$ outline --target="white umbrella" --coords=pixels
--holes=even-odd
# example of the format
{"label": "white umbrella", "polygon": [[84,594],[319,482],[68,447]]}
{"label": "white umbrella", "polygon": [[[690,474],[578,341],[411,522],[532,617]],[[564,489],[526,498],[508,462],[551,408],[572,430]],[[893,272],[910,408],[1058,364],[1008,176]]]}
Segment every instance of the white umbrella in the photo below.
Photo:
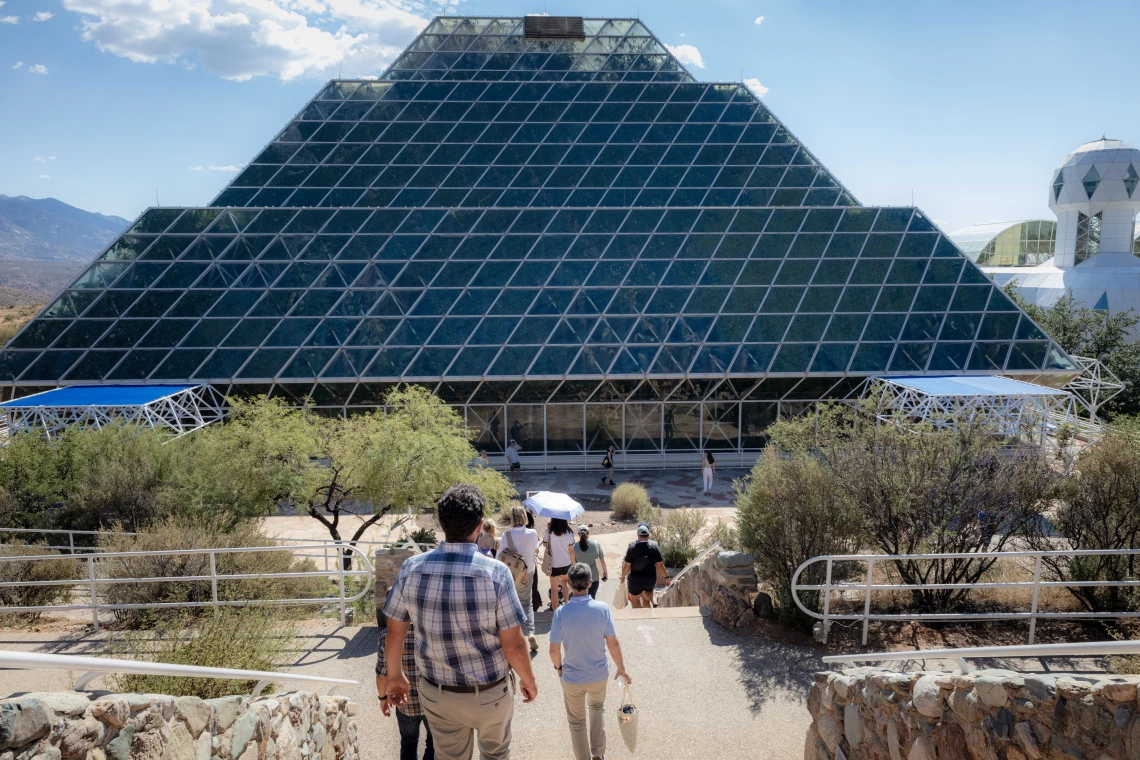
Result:
{"label": "white umbrella", "polygon": [[527,507],[537,516],[570,520],[584,513],[584,507],[566,494],[553,492],[541,491],[530,495],[523,501],[523,505]]}

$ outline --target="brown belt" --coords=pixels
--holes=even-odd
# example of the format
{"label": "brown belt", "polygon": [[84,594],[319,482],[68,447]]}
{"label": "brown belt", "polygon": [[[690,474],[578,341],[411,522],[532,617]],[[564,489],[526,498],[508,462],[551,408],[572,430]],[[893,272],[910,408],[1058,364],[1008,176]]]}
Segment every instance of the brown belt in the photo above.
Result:
{"label": "brown belt", "polygon": [[426,678],[422,679],[427,683],[443,691],[467,694],[474,694],[489,690],[503,684],[506,680],[505,676],[490,684],[473,686],[457,686],[437,684]]}

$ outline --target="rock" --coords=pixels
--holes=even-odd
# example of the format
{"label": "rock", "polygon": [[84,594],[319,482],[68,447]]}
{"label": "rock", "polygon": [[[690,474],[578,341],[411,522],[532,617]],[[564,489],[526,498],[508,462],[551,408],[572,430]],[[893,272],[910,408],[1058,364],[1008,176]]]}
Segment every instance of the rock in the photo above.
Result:
{"label": "rock", "polygon": [[1057,735],[1053,735],[1051,739],[1051,744],[1053,748],[1062,752],[1069,757],[1075,760],[1087,760],[1086,756],[1077,743],[1063,736]]}
{"label": "rock", "polygon": [[838,747],[841,733],[837,722],[830,714],[823,714],[818,717],[816,721],[816,728],[829,753],[833,755]]}
{"label": "rock", "polygon": [[975,680],[974,688],[977,693],[980,700],[986,705],[992,707],[1004,707],[1008,700],[1008,693],[1005,688],[1000,679],[992,676],[983,676]]}
{"label": "rock", "polygon": [[943,711],[940,689],[933,675],[925,675],[916,682],[912,691],[912,700],[916,709],[923,715],[930,718],[940,718]]}
{"label": "rock", "polygon": [[717,561],[721,567],[728,568],[750,568],[754,566],[755,562],[754,556],[750,553],[733,551],[724,551],[717,554]]}
{"label": "rock", "polygon": [[956,723],[950,722],[941,722],[935,730],[934,742],[939,760],[971,760],[971,754],[969,750],[967,740],[964,729]]}
{"label": "rock", "polygon": [[1118,707],[1114,713],[1114,721],[1119,730],[1124,731],[1132,714],[1130,709],[1126,707]]}
{"label": "rock", "polygon": [[121,728],[125,726],[130,717],[130,708],[126,701],[120,697],[109,696],[98,699],[90,703],[90,714],[113,728]]}
{"label": "rock", "polygon": [[1120,702],[1134,702],[1137,698],[1137,687],[1135,683],[1121,683],[1107,682],[1102,685],[1101,692],[1107,699]]}
{"label": "rock", "polygon": [[62,730],[59,734],[58,746],[63,757],[68,758],[84,758],[93,747],[100,743],[105,733],[105,727],[93,717],[88,716],[80,720],[69,720],[64,722]]}
{"label": "rock", "polygon": [[135,734],[134,728],[129,725],[125,725],[120,731],[117,736],[110,741],[107,746],[107,754],[111,760],[131,760],[131,747]]}
{"label": "rock", "polygon": [[1032,730],[1032,728],[1028,722],[1023,721],[1018,723],[1014,727],[1014,736],[1017,743],[1025,753],[1032,760],[1040,760],[1042,754]]}
{"label": "rock", "polygon": [[207,700],[207,703],[211,705],[214,711],[215,719],[215,731],[219,733],[223,732],[229,729],[234,722],[238,714],[242,699],[241,697],[232,696]]}
{"label": "rock", "polygon": [[1008,740],[1012,738],[1013,734],[1013,729],[1016,719],[1011,711],[1003,708],[998,710],[996,718],[994,722],[994,731],[997,736],[1004,740]]}
{"label": "rock", "polygon": [[258,714],[252,710],[248,710],[239,717],[233,726],[230,753],[231,758],[239,758],[244,752],[258,727]]}
{"label": "rock", "polygon": [[752,608],[755,616],[759,619],[767,619],[774,616],[774,609],[771,597],[768,593],[760,592],[755,597]]}
{"label": "rock", "polygon": [[64,715],[70,717],[83,716],[90,703],[89,698],[84,694],[76,692],[37,692],[25,694],[19,698],[22,700],[33,699],[39,701],[48,707],[57,715]]}
{"label": "rock", "polygon": [[908,754],[907,760],[935,760],[935,756],[933,746],[927,737],[923,736],[919,736],[915,741]]}
{"label": "rock", "polygon": [[175,707],[176,713],[186,724],[191,737],[197,737],[209,726],[214,711],[211,705],[197,697],[185,696],[175,699]]}
{"label": "rock", "polygon": [[1025,678],[1025,688],[1033,699],[1040,702],[1052,701],[1056,693],[1056,679],[1049,676],[1038,675]]}
{"label": "rock", "polygon": [[51,745],[44,745],[37,748],[34,754],[30,756],[29,760],[60,760],[61,754],[59,747]]}
{"label": "rock", "polygon": [[733,628],[743,606],[743,601],[723,586],[716,589],[712,597],[711,604],[712,619],[717,623],[726,628]]}
{"label": "rock", "polygon": [[850,702],[844,707],[844,732],[849,746],[853,749],[858,748],[862,742],[864,730],[858,703]]}
{"label": "rock", "polygon": [[163,751],[161,760],[197,760],[198,750],[190,731],[184,723],[178,722],[170,731],[169,739]]}
{"label": "rock", "polygon": [[902,760],[899,744],[899,735],[896,721],[892,720],[887,723],[887,747],[891,760]]}
{"label": "rock", "polygon": [[212,738],[209,732],[203,732],[196,741],[196,753],[195,760],[211,760]]}
{"label": "rock", "polygon": [[850,689],[855,684],[854,680],[847,676],[841,675],[836,677],[832,685],[835,691],[841,698],[846,699],[849,697]]}
{"label": "rock", "polygon": [[46,735],[50,731],[53,717],[49,709],[40,700],[30,699],[20,699],[16,701],[7,701],[0,703],[0,749],[21,747]]}
{"label": "rock", "polygon": [[1027,760],[1027,757],[1023,751],[1015,744],[1007,744],[1005,748],[1007,760]]}
{"label": "rock", "polygon": [[960,690],[952,693],[948,699],[948,703],[951,709],[959,718],[968,723],[972,723],[978,720],[979,714],[977,705],[978,701],[976,694],[972,691]]}

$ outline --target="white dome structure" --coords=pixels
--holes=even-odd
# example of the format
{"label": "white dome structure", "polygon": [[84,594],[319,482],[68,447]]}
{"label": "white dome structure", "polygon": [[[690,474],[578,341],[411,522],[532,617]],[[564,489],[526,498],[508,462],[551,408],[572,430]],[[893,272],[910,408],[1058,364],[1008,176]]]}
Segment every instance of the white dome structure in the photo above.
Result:
{"label": "white dome structure", "polygon": [[1084,144],[1069,154],[1054,173],[1049,189],[1049,206],[1058,218],[1056,257],[1055,265],[1062,268],[1078,265],[1101,252],[1131,252],[1136,214],[1140,212],[1140,151],[1121,141],[1103,138]]}

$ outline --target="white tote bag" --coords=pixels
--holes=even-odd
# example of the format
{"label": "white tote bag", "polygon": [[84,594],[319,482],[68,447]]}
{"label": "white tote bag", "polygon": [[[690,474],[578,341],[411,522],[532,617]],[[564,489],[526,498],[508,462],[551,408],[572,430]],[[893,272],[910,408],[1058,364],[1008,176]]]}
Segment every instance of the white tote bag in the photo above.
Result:
{"label": "white tote bag", "polygon": [[628,594],[628,587],[626,581],[621,581],[615,591],[612,604],[614,608],[619,610],[624,609],[628,601],[627,592]]}
{"label": "white tote bag", "polygon": [[623,696],[618,711],[618,719],[620,731],[623,739],[630,752],[635,752],[638,738],[638,709],[634,703],[630,684],[622,679],[624,686]]}

